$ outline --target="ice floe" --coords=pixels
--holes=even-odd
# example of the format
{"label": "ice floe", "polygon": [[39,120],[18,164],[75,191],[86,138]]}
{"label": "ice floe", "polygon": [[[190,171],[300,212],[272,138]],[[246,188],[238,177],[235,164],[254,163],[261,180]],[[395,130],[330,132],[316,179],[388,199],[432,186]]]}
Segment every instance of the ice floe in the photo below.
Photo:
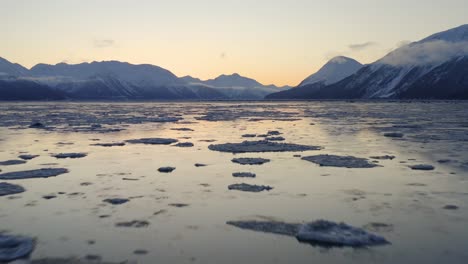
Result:
{"label": "ice floe", "polygon": [[178,140],[177,139],[163,138],[140,138],[142,139],[138,139],[126,140],[126,142],[133,144],[139,144],[158,145],[167,145],[178,142]]}
{"label": "ice floe", "polygon": [[114,143],[100,143],[92,144],[92,146],[110,147],[123,146],[125,146],[125,143],[123,142],[116,142]]}
{"label": "ice floe", "polygon": [[178,147],[185,148],[193,147],[194,145],[193,143],[189,142],[182,142],[178,143],[172,146]]}
{"label": "ice floe", "polygon": [[262,140],[258,141],[246,141],[239,143],[235,143],[215,144],[209,145],[208,148],[213,151],[226,152],[234,153],[265,152],[299,152],[311,150],[321,150],[323,147],[315,146],[299,145],[297,144],[272,142],[267,140]]}
{"label": "ice floe", "polygon": [[413,170],[426,170],[424,171],[434,170],[435,168],[434,166],[426,164],[416,164],[418,165],[414,165],[408,166]]}
{"label": "ice floe", "polygon": [[368,232],[361,228],[351,226],[344,223],[337,223],[325,220],[320,220],[305,224],[300,227],[296,237],[300,241],[320,245],[360,247],[383,245],[390,243],[385,238]]}
{"label": "ice floe", "polygon": [[269,233],[288,236],[295,237],[298,241],[308,243],[315,246],[328,247],[342,247],[346,246],[351,247],[362,247],[384,245],[389,243],[385,238],[368,232],[361,228],[351,226],[344,223],[337,223],[324,220],[320,220],[304,224],[294,223],[289,223],[274,221],[257,221],[228,221],[227,224],[233,226],[243,229],[266,233]]}
{"label": "ice floe", "polygon": [[133,221],[123,222],[119,222],[114,225],[117,227],[122,227],[139,228],[143,228],[148,227],[150,223],[148,221],[142,220],[131,220]]}
{"label": "ice floe", "polygon": [[82,158],[87,156],[87,154],[85,153],[61,153],[57,154],[52,154],[51,156],[56,158],[59,159],[68,159],[66,158],[75,159]]}
{"label": "ice floe", "polygon": [[162,167],[158,169],[159,172],[164,173],[170,173],[176,169],[175,167]]}
{"label": "ice floe", "polygon": [[262,185],[254,185],[243,183],[239,184],[233,184],[228,186],[228,189],[231,190],[235,190],[247,192],[256,192],[269,191],[273,189],[273,187]]}
{"label": "ice floe", "polygon": [[319,155],[303,157],[301,158],[304,160],[318,164],[321,166],[335,167],[356,168],[371,168],[379,166],[374,163],[368,161],[368,159],[355,157],[351,156],[346,156],[330,155],[324,154],[326,155]]}
{"label": "ice floe", "polygon": [[69,172],[68,169],[62,168],[45,168],[41,169],[31,170],[25,171],[21,171],[4,173],[0,174],[0,179],[7,180],[27,179],[30,178],[45,178],[52,177],[67,173]]}
{"label": "ice floe", "polygon": [[7,183],[5,182],[1,182],[0,185],[0,196],[4,196],[9,195],[21,193],[25,191],[25,188],[19,185]]}
{"label": "ice floe", "polygon": [[16,236],[9,235],[0,233],[0,262],[8,262],[28,257],[33,251],[35,247],[35,243],[34,239],[28,237]]}
{"label": "ice floe", "polygon": [[0,161],[0,166],[6,166],[17,165],[24,164],[27,162],[24,160],[8,160],[4,161]]}
{"label": "ice floe", "polygon": [[269,159],[259,158],[235,158],[231,160],[233,163],[237,163],[243,165],[261,165],[270,162],[270,160]]}
{"label": "ice floe", "polygon": [[39,155],[35,155],[23,154],[24,155],[19,155],[18,158],[25,160],[29,160],[39,157]]}
{"label": "ice floe", "polygon": [[372,159],[381,160],[392,160],[396,158],[395,156],[391,155],[383,155],[381,156],[373,156],[369,157]]}
{"label": "ice floe", "polygon": [[235,172],[237,173],[232,173],[233,178],[234,177],[241,178],[255,178],[256,176],[256,174],[248,172]]}
{"label": "ice floe", "polygon": [[126,203],[130,201],[129,199],[123,198],[108,198],[110,199],[106,199],[102,201],[113,205],[118,205]]}
{"label": "ice floe", "polygon": [[390,132],[388,133],[384,133],[385,138],[386,137],[395,138],[400,138],[404,137],[404,134],[402,133],[394,132]]}

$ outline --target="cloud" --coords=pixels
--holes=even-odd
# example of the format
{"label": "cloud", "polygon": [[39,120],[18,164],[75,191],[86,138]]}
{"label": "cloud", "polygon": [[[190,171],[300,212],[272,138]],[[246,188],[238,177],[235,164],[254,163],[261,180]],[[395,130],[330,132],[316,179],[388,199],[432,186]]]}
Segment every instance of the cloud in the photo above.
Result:
{"label": "cloud", "polygon": [[441,40],[436,40],[430,42],[416,43],[407,45],[393,51],[383,58],[380,62],[383,63],[395,66],[424,65],[438,65],[456,57],[464,56],[468,56],[468,41],[458,42],[448,42]]}
{"label": "cloud", "polygon": [[378,45],[378,43],[370,41],[364,43],[352,44],[348,45],[348,48],[353,51],[360,51],[376,45]]}
{"label": "cloud", "polygon": [[113,46],[115,43],[115,41],[111,39],[95,39],[94,42],[94,47],[99,48],[105,48]]}

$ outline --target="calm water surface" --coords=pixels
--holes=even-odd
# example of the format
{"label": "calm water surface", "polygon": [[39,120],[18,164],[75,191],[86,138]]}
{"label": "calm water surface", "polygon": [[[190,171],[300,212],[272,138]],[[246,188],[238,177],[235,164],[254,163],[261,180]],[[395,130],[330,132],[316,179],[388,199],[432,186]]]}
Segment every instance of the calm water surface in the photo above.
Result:
{"label": "calm water surface", "polygon": [[[36,237],[37,245],[31,258],[101,255],[104,261],[118,262],[127,260],[144,263],[468,263],[468,103],[460,102],[402,103],[374,102],[208,103],[174,103],[0,103],[0,161],[14,159],[24,153],[41,155],[25,164],[0,167],[5,172],[52,167],[68,168],[70,173],[46,179],[27,179],[8,182],[23,185],[28,191],[18,195],[0,197],[0,230]],[[307,222],[325,219],[361,227],[373,222],[390,224],[390,228],[376,232],[391,241],[391,245],[362,249],[313,247],[289,237],[238,229],[225,223],[232,220],[272,220],[290,222]],[[211,151],[207,148],[211,144],[243,141],[242,134],[263,134],[270,130],[280,131],[288,143],[323,146],[321,151],[234,154]],[[378,155],[395,155],[396,159],[379,161],[380,167],[365,169],[322,167],[293,156],[318,154],[349,155],[366,158]],[[116,142],[145,137],[175,138],[182,142],[193,142],[195,147],[181,148],[169,145],[131,145],[107,148],[91,145],[98,143]],[[252,193],[228,190],[227,185],[241,182],[273,186],[270,192]],[[233,157],[258,157],[271,159],[270,163],[259,166],[244,166],[230,162]],[[144,220],[150,223],[147,228],[124,228],[114,226],[118,221]],[[59,160],[49,155],[64,152],[86,152],[89,156],[79,159]],[[101,201],[113,197],[131,198],[130,203],[114,206]],[[437,168],[432,171],[414,171],[407,167],[415,164],[431,164]],[[231,177],[232,172],[252,172],[257,174],[256,179],[240,179]],[[44,123],[49,129],[32,129],[27,126],[36,121]],[[404,138],[389,138],[382,135],[388,132],[404,132]],[[177,167],[171,174],[158,173],[157,169],[164,166]],[[458,205],[458,210],[443,210],[444,205]],[[147,255],[134,255],[136,249],[148,250]],[[56,194],[58,198],[47,200],[41,197],[50,194]],[[172,128],[189,128],[194,131],[177,131]],[[172,207],[174,203],[189,204],[185,207]],[[179,122],[160,122],[171,117]],[[194,163],[204,163],[207,167],[195,167]]]}

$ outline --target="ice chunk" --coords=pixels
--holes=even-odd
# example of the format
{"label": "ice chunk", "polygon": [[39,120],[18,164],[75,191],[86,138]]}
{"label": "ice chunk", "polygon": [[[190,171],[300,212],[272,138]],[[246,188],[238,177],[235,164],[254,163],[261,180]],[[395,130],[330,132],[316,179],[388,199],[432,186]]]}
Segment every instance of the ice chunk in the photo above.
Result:
{"label": "ice chunk", "polygon": [[419,165],[414,165],[408,166],[413,170],[426,170],[426,171],[430,170],[434,170],[435,168],[434,166],[426,164],[417,164]]}
{"label": "ice chunk", "polygon": [[269,191],[273,189],[273,188],[269,186],[259,185],[252,185],[244,183],[240,183],[242,184],[233,184],[228,186],[228,189],[231,190],[235,190],[247,192],[256,192]]}
{"label": "ice chunk", "polygon": [[33,159],[37,157],[39,157],[39,155],[33,155],[23,154],[25,155],[21,155],[17,157],[24,160],[29,160]]}
{"label": "ice chunk", "polygon": [[321,166],[339,167],[352,168],[371,168],[379,166],[373,163],[369,162],[369,160],[364,158],[359,158],[351,156],[344,156],[330,155],[324,154],[326,155],[319,155],[303,157],[302,159],[311,162],[318,164]]}
{"label": "ice chunk", "polygon": [[6,166],[17,165],[26,163],[26,161],[22,160],[8,160],[4,161],[0,161],[0,166]]}
{"label": "ice chunk", "polygon": [[256,174],[248,172],[236,172],[238,173],[233,173],[232,175],[233,177],[248,178],[255,178],[256,176]]}
{"label": "ice chunk", "polygon": [[125,143],[123,142],[116,142],[114,143],[102,143],[92,144],[92,146],[110,147],[121,146],[125,146]]}
{"label": "ice chunk", "polygon": [[392,160],[396,158],[395,156],[391,155],[383,155],[381,156],[373,156],[369,157],[372,159],[383,160]]}
{"label": "ice chunk", "polygon": [[66,158],[74,159],[86,157],[88,155],[85,153],[61,153],[57,154],[54,154],[50,156],[57,158],[58,159],[68,159]]}
{"label": "ice chunk", "polygon": [[163,138],[140,138],[142,139],[138,139],[126,140],[126,142],[133,144],[140,144],[159,145],[167,145],[178,142],[178,140],[177,139]]}
{"label": "ice chunk", "polygon": [[40,169],[24,171],[11,172],[0,174],[0,179],[7,180],[27,179],[30,178],[45,178],[52,177],[67,173],[69,172],[68,169],[60,168],[42,168],[44,169]]}
{"label": "ice chunk", "polygon": [[4,182],[0,183],[0,196],[4,196],[9,195],[21,193],[25,191],[25,190],[22,186],[14,184],[6,183],[7,182]]}
{"label": "ice chunk", "polygon": [[175,167],[162,167],[158,169],[159,172],[164,173],[170,173],[176,169]]}
{"label": "ice chunk", "polygon": [[149,226],[150,223],[148,221],[142,220],[135,220],[126,222],[121,222],[114,224],[118,227],[126,227],[139,228],[143,228]]}
{"label": "ice chunk", "polygon": [[195,131],[193,129],[189,128],[171,128],[171,130],[178,131],[190,131],[188,132]]}
{"label": "ice chunk", "polygon": [[339,223],[323,220],[320,220],[305,224],[300,227],[296,237],[299,241],[312,243],[313,244],[324,246],[343,246],[360,247],[382,245],[390,243],[385,238],[368,232],[363,229],[351,226],[344,223]]}
{"label": "ice chunk", "polygon": [[126,203],[130,201],[129,199],[123,198],[109,198],[111,199],[106,199],[102,201],[108,203],[115,205],[118,205]]}
{"label": "ice chunk", "polygon": [[262,165],[262,164],[270,162],[270,160],[269,159],[257,158],[235,158],[231,160],[233,161],[231,162],[236,163],[243,165]]}
{"label": "ice chunk", "polygon": [[283,137],[280,136],[276,137],[269,137],[265,138],[265,140],[272,141],[285,141],[285,138]]}
{"label": "ice chunk", "polygon": [[189,142],[180,142],[182,143],[178,143],[173,146],[177,147],[181,147],[184,148],[193,147],[194,145],[193,143]]}
{"label": "ice chunk", "polygon": [[215,144],[209,145],[208,148],[213,151],[226,152],[234,153],[263,152],[295,152],[313,150],[321,150],[323,147],[315,146],[299,145],[297,144],[272,142],[267,140],[262,140],[258,141],[246,141],[239,143],[235,143]]}
{"label": "ice chunk", "polygon": [[35,247],[35,243],[33,239],[28,237],[14,236],[4,234],[0,234],[0,262],[8,262],[23,258],[25,258],[31,254]]}

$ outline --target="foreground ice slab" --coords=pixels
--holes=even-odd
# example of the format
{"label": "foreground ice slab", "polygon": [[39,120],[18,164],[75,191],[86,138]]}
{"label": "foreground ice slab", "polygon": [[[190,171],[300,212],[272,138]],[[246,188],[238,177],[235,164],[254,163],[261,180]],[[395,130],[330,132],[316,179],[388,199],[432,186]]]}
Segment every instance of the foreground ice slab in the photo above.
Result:
{"label": "foreground ice slab", "polygon": [[255,231],[289,236],[294,237],[301,242],[309,243],[315,246],[330,247],[341,247],[345,246],[352,247],[360,247],[384,245],[389,243],[385,238],[368,232],[363,229],[355,227],[342,223],[336,223],[324,220],[320,220],[304,224],[279,222],[275,221],[228,221],[227,224],[243,229]]}
{"label": "foreground ice slab", "polygon": [[68,169],[60,168],[44,168],[42,169],[31,170],[25,171],[21,171],[4,173],[0,174],[0,179],[5,180],[15,180],[19,179],[38,178],[45,178],[52,177],[67,173],[69,172]]}
{"label": "foreground ice slab", "polygon": [[139,144],[158,145],[167,145],[178,142],[178,140],[177,139],[163,138],[140,138],[142,139],[138,139],[126,140],[126,142],[133,144]]}
{"label": "foreground ice slab", "polygon": [[273,189],[273,187],[261,185],[252,185],[244,183],[240,183],[242,184],[233,184],[228,186],[228,189],[231,190],[235,190],[247,192],[256,192],[269,191]]}
{"label": "foreground ice slab", "polygon": [[258,141],[244,141],[240,143],[213,144],[208,146],[209,149],[214,151],[235,153],[262,152],[299,152],[311,150],[321,150],[323,147],[316,146],[312,146],[302,145],[287,143],[280,143],[264,140]]}
{"label": "foreground ice slab", "polygon": [[19,259],[27,257],[34,250],[35,244],[33,239],[28,237],[13,236],[2,234],[0,234],[0,262],[8,262]]}
{"label": "foreground ice slab", "polygon": [[305,224],[300,227],[296,237],[299,241],[308,242],[320,245],[341,246],[360,247],[382,245],[390,243],[385,238],[368,232],[363,229],[351,226],[344,223],[339,223],[323,220],[320,220]]}
{"label": "foreground ice slab", "polygon": [[236,159],[232,159],[233,164],[234,163],[237,163],[243,165],[261,165],[270,162],[270,160],[269,159],[257,158],[234,158]]}
{"label": "foreground ice slab", "polygon": [[0,196],[4,196],[9,195],[21,193],[25,191],[25,190],[22,186],[14,184],[6,183],[7,182],[4,182],[0,183]]}
{"label": "foreground ice slab", "polygon": [[301,159],[318,164],[321,166],[337,167],[354,168],[370,168],[376,167],[380,166],[369,161],[369,160],[365,158],[359,158],[351,156],[344,156],[330,155],[324,154],[326,155],[319,155],[304,157]]}

